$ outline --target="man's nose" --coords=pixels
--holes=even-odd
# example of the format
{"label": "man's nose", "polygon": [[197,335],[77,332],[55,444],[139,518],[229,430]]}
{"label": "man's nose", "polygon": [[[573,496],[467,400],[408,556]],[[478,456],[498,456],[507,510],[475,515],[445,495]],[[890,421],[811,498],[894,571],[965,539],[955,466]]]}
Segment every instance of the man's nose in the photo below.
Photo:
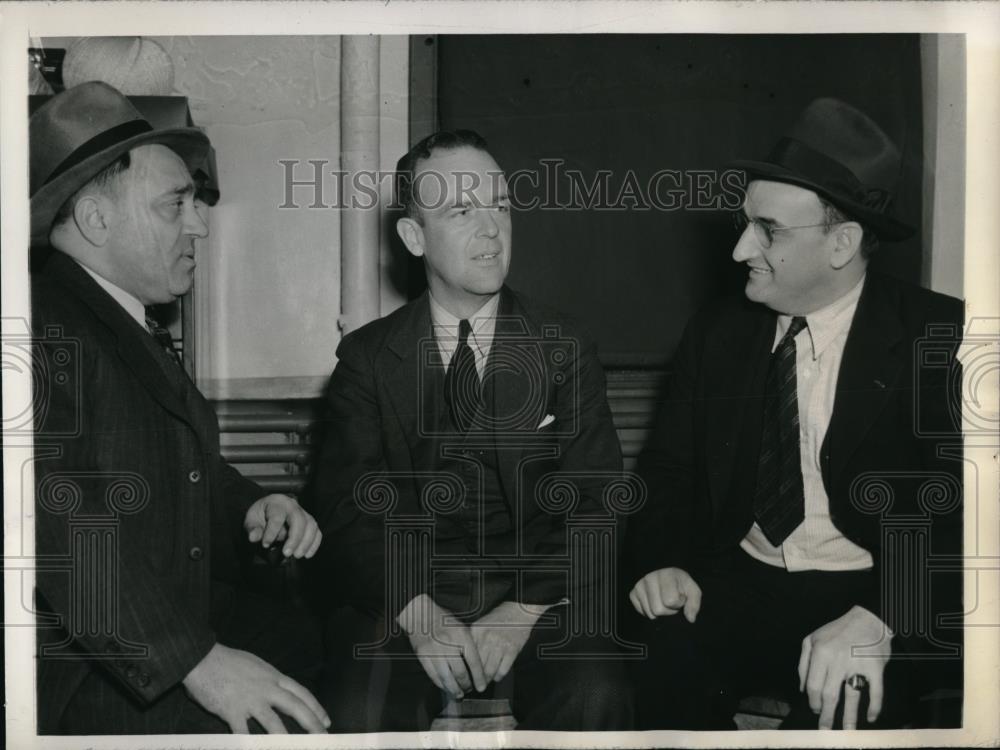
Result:
{"label": "man's nose", "polygon": [[184,230],[186,234],[200,238],[208,237],[209,231],[207,220],[207,213],[208,209],[207,205],[202,204],[198,206],[193,201],[185,211],[185,223]]}
{"label": "man's nose", "polygon": [[752,222],[745,227],[737,242],[732,254],[733,260],[737,262],[745,262],[760,255],[761,249],[756,237]]}
{"label": "man's nose", "polygon": [[483,208],[478,211],[480,218],[480,235],[490,238],[496,237],[499,232],[499,225],[496,220],[495,211],[490,208]]}

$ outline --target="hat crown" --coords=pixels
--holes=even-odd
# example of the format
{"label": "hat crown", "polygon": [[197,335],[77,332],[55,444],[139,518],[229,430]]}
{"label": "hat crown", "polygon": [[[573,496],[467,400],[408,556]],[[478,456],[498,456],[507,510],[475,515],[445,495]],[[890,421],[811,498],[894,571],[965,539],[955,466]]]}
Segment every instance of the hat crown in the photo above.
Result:
{"label": "hat crown", "polygon": [[32,115],[29,123],[30,187],[32,196],[45,183],[61,164],[82,146],[112,129],[127,123],[148,124],[127,98],[105,83],[94,81],[78,85],[49,100]]}
{"label": "hat crown", "polygon": [[878,189],[891,193],[899,179],[902,154],[885,132],[867,115],[844,102],[833,98],[820,98],[810,103],[795,122],[786,137],[800,142],[850,170],[864,189]]}

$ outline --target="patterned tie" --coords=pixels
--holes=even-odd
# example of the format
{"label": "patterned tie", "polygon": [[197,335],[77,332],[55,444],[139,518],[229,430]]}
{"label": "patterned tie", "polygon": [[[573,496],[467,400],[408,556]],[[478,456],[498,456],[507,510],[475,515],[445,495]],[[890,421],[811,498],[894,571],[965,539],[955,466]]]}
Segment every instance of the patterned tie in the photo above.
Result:
{"label": "patterned tie", "polygon": [[146,324],[151,334],[172,361],[179,366],[183,366],[181,360],[173,345],[173,340],[168,330],[164,328],[153,318],[147,315],[145,319]]}
{"label": "patterned tie", "polygon": [[801,469],[799,424],[796,379],[796,355],[795,336],[806,327],[805,317],[794,317],[789,328],[771,356],[767,376],[761,448],[754,502],[754,511],[758,524],[772,545],[779,546],[805,518],[803,479]]}
{"label": "patterned tie", "polygon": [[454,424],[462,434],[468,432],[481,403],[481,387],[475,363],[475,356],[467,341],[472,328],[468,320],[461,320],[459,327],[459,342],[453,356],[445,378],[445,396]]}

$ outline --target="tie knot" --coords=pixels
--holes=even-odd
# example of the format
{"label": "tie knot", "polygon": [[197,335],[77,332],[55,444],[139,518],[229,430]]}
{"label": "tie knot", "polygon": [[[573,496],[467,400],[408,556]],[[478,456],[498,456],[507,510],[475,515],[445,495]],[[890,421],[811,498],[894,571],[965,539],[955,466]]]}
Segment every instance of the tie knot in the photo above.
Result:
{"label": "tie knot", "polygon": [[790,341],[795,338],[798,334],[807,327],[806,317],[796,316],[792,318],[792,319],[788,329],[782,339],[782,343]]}
{"label": "tie knot", "polygon": [[461,319],[459,325],[459,345],[465,345],[471,332],[471,325],[468,319]]}

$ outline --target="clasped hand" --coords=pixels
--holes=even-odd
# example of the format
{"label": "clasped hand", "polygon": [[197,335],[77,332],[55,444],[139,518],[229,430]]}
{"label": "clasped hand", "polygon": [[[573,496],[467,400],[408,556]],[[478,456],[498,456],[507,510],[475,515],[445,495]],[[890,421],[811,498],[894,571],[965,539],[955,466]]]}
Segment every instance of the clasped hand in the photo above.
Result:
{"label": "clasped hand", "polygon": [[478,692],[483,692],[491,681],[500,681],[506,676],[527,640],[536,621],[544,609],[506,601],[471,625],[466,625],[424,593],[410,601],[397,618],[409,637],[411,645],[426,674],[437,687],[460,699],[474,688]]}
{"label": "clasped hand", "polygon": [[260,542],[264,549],[268,549],[275,542],[284,542],[283,553],[285,557],[311,558],[319,548],[322,540],[322,533],[313,517],[308,513],[291,497],[281,494],[271,494],[258,499],[247,511],[244,521],[244,527],[251,543]]}

